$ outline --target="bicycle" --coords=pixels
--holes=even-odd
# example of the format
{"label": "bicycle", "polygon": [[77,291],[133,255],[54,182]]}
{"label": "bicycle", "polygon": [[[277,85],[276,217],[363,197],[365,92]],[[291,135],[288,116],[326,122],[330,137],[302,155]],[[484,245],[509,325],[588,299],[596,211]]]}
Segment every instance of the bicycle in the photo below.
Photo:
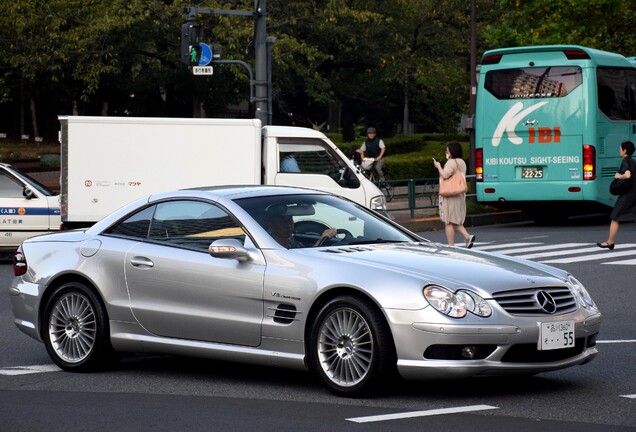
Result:
{"label": "bicycle", "polygon": [[374,158],[364,158],[357,167],[365,177],[376,184],[383,193],[387,202],[390,202],[393,198],[395,194],[395,188],[391,180],[390,175],[387,171],[386,166],[383,170],[384,174],[384,180],[376,179],[376,173],[374,169],[376,161]]}

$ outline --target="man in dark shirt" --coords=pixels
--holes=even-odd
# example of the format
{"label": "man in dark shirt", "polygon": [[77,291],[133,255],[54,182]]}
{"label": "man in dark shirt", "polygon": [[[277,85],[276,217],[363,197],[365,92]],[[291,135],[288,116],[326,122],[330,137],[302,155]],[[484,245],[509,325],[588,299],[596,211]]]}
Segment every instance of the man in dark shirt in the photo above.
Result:
{"label": "man in dark shirt", "polygon": [[380,181],[384,181],[384,174],[382,169],[384,165],[385,159],[384,161],[385,146],[384,142],[377,136],[376,129],[370,126],[367,130],[367,140],[365,140],[360,149],[361,155],[363,159],[367,157],[375,159],[372,169],[374,170],[376,179]]}

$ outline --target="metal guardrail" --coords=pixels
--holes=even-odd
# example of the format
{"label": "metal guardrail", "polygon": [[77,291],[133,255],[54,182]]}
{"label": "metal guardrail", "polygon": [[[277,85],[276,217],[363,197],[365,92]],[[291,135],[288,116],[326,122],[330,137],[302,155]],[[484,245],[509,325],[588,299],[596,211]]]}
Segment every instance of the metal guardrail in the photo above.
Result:
{"label": "metal guardrail", "polygon": [[[439,200],[439,178],[434,178],[405,179],[397,180],[384,180],[385,183],[393,184],[395,189],[394,199],[401,197],[407,197],[408,207],[390,208],[387,211],[404,211],[409,210],[411,218],[415,218],[415,210],[422,209],[437,208]],[[472,175],[466,175],[468,185],[475,184],[469,180],[476,177],[473,173]],[[475,192],[468,192],[467,197],[476,197]],[[430,205],[419,205],[423,200],[427,200]]]}

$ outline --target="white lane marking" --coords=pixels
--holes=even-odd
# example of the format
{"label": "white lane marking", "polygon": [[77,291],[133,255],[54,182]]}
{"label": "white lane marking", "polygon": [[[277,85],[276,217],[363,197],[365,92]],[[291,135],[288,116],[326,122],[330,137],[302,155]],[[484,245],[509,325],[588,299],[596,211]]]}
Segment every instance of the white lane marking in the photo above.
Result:
{"label": "white lane marking", "polygon": [[0,368],[0,375],[14,376],[21,375],[38,373],[53,372],[58,372],[62,370],[54,365],[33,365],[31,366],[19,366]]}
{"label": "white lane marking", "polygon": [[[481,246],[481,245],[475,249],[481,250],[488,251],[486,250],[505,248],[512,248],[530,246],[542,245],[544,243],[540,243],[532,242],[533,243],[527,242],[529,243],[510,243],[502,244],[500,243]],[[479,243],[476,244],[479,245]]]}
{"label": "white lane marking", "polygon": [[[566,243],[564,244],[559,244],[535,246],[522,248],[509,248],[498,250],[495,252],[505,254],[510,254],[531,252],[535,252],[544,251],[541,253],[555,253],[558,255],[562,255],[564,251],[555,251],[556,249],[579,248],[582,246],[588,246],[590,243]],[[536,255],[532,254],[530,255],[515,255],[518,257],[525,258],[528,256]],[[535,254],[540,257],[543,254]]]}
{"label": "white lane marking", "polygon": [[636,265],[636,259],[631,259],[629,260],[623,260],[608,262],[600,263],[603,265]]}
{"label": "white lane marking", "polygon": [[572,250],[553,250],[545,252],[539,253],[520,255],[515,257],[526,259],[544,258],[557,256],[562,257],[568,255],[586,254],[590,252],[601,252],[600,248],[596,247],[580,248]]}
{"label": "white lane marking", "polygon": [[452,414],[484,410],[499,409],[497,407],[486,405],[472,405],[474,406],[469,406],[453,408],[448,408],[431,410],[410,412],[391,414],[361,417],[345,419],[348,421],[359,423],[364,423],[384,421],[428,416]]}
{"label": "white lane marking", "polygon": [[620,397],[628,398],[631,399],[636,399],[636,394],[631,394],[633,395],[620,395]]}
{"label": "white lane marking", "polygon": [[[624,251],[618,252],[614,252],[596,253],[592,255],[579,257],[565,258],[553,260],[539,261],[545,263],[567,263],[589,261],[609,259],[623,256],[636,255],[636,249],[630,249]],[[633,246],[633,244],[631,245],[620,245],[624,247]]]}
{"label": "white lane marking", "polygon": [[618,343],[636,343],[636,340],[598,340],[597,343],[613,344]]}

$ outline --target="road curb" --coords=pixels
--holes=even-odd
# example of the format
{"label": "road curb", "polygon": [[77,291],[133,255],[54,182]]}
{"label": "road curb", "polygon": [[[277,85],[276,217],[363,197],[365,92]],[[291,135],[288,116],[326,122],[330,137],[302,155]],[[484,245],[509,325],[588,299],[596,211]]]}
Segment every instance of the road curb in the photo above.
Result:
{"label": "road curb", "polygon": [[[483,214],[467,215],[464,226],[469,227],[492,225],[531,221],[530,217],[520,210]],[[427,218],[402,219],[396,218],[396,222],[413,232],[433,231],[442,230],[444,226],[439,217],[425,217]]]}

